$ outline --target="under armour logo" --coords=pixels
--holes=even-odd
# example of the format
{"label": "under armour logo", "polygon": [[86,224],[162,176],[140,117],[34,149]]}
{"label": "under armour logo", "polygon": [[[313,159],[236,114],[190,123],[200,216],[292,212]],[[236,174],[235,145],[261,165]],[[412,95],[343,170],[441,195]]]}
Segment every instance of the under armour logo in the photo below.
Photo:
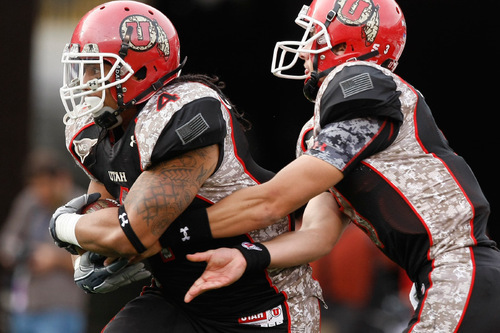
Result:
{"label": "under armour logo", "polygon": [[190,235],[189,237],[187,231],[190,229],[187,227],[185,227],[180,229],[180,233],[181,233],[185,236],[180,240],[185,241],[190,240]]}
{"label": "under armour logo", "polygon": [[122,228],[126,226],[125,225],[129,223],[129,221],[127,217],[127,214],[125,213],[123,213],[118,216],[118,217],[121,222],[121,226]]}
{"label": "under armour logo", "polygon": [[130,143],[130,147],[134,147],[134,144],[138,144],[137,143],[135,139],[135,137],[133,134],[130,139],[131,141]]}
{"label": "under armour logo", "polygon": [[93,91],[96,91],[99,87],[99,83],[97,79],[92,79],[94,80],[91,80],[87,82],[87,86]]}

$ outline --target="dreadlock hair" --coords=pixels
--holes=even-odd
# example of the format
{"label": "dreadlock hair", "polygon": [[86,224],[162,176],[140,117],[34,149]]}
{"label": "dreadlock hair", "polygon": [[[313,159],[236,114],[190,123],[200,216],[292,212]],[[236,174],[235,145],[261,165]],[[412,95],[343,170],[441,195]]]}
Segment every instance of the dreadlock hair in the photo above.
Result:
{"label": "dreadlock hair", "polygon": [[251,129],[252,124],[249,120],[244,117],[244,112],[238,111],[233,103],[226,97],[222,91],[226,86],[224,82],[220,81],[219,77],[215,76],[210,76],[202,74],[184,74],[174,79],[168,83],[169,85],[181,82],[198,82],[204,84],[213,89],[218,93],[231,108],[235,115],[235,116],[243,130],[243,131],[247,131]]}

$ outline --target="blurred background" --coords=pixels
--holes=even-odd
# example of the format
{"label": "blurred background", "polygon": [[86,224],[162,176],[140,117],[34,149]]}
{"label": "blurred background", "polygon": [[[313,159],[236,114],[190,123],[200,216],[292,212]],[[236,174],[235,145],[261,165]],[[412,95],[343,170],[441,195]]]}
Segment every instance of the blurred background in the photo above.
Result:
{"label": "blurred background", "polygon": [[[219,76],[227,85],[225,92],[232,101],[254,123],[249,138],[255,159],[270,170],[277,171],[293,159],[296,138],[302,125],[312,114],[313,105],[301,96],[302,82],[275,78],[269,71],[275,41],[300,38],[303,31],[293,22],[302,5],[309,2],[302,0],[253,1],[249,0],[151,0],[146,2],[163,11],[177,28],[181,42],[181,55],[189,57],[184,73],[205,73]],[[420,90],[433,111],[438,124],[456,152],[468,161],[490,202],[492,210],[489,226],[490,237],[498,241],[500,236],[495,188],[499,183],[493,179],[496,135],[494,128],[498,104],[495,97],[499,87],[494,71],[495,41],[493,0],[478,3],[450,0],[399,0],[406,17],[408,29],[407,44],[396,73]],[[79,19],[88,11],[103,1],[87,0],[25,0],[16,2],[1,1],[0,8],[3,15],[0,26],[2,32],[0,94],[3,104],[0,120],[0,173],[2,188],[0,192],[0,228],[4,224],[16,198],[33,179],[28,178],[26,168],[32,163],[32,152],[48,150],[62,157],[61,164],[70,175],[75,188],[84,190],[88,184],[84,175],[72,162],[64,147],[63,109],[58,92],[62,79],[61,53]],[[378,258],[358,265],[363,270],[350,273],[359,276],[369,269],[371,277],[346,288],[359,295],[342,295],[328,286],[330,310],[325,310],[323,332],[396,332],[409,318],[408,302],[401,295],[409,285],[398,269],[381,259],[370,243],[364,248],[351,249],[365,252],[365,258]],[[86,332],[97,332],[127,300],[137,295],[141,286],[132,286],[120,292],[104,296],[94,296],[82,301],[81,309],[86,321]],[[12,270],[0,265],[0,333],[8,332],[7,321],[11,297],[7,286],[12,280]],[[359,318],[372,318],[361,328],[342,328],[350,323],[340,323],[336,312],[344,321],[359,322]],[[317,267],[334,267],[331,261],[325,261]],[[336,252],[336,263],[347,257]],[[354,230],[348,237],[359,237]]]}

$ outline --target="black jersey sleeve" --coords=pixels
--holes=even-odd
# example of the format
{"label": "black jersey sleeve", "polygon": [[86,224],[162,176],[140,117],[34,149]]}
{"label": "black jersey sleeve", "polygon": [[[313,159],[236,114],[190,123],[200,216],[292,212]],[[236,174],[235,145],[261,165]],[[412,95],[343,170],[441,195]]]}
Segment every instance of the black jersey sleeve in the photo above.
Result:
{"label": "black jersey sleeve", "polygon": [[178,111],[174,114],[160,135],[153,151],[151,159],[153,164],[159,162],[164,161],[188,151],[195,149],[205,147],[214,144],[222,144],[226,134],[226,123],[222,115],[221,102],[215,98],[209,97],[205,97],[193,101],[185,105]]}
{"label": "black jersey sleeve", "polygon": [[328,123],[359,118],[374,117],[390,118],[399,122],[403,122],[403,116],[400,110],[401,104],[399,100],[400,93],[396,88],[396,84],[392,78],[384,73],[380,70],[371,66],[363,65],[356,65],[352,66],[346,66],[329,81],[325,92],[322,94],[320,103],[320,124],[323,128]]}

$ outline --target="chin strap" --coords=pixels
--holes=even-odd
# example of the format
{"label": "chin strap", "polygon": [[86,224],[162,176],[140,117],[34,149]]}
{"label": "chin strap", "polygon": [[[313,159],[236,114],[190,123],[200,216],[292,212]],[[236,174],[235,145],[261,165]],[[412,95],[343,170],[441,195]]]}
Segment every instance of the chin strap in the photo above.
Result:
{"label": "chin strap", "polygon": [[[99,126],[106,129],[111,129],[117,126],[121,123],[121,119],[120,115],[126,108],[123,102],[123,87],[121,83],[120,83],[115,86],[117,93],[117,99],[118,109],[114,110],[109,107],[105,107],[100,111],[100,115],[94,118],[94,122]],[[124,60],[128,52],[131,36],[133,31],[133,27],[129,26],[122,41],[121,47],[118,53],[120,57]],[[115,82],[119,82],[121,78],[121,74],[122,66],[120,61],[115,70]]]}
{"label": "chin strap", "polygon": [[[315,70],[311,74],[310,78],[306,82],[303,89],[304,96],[310,101],[314,103],[316,99],[317,94],[319,90],[320,82],[321,79],[327,76],[330,72],[334,70],[337,66],[332,67],[320,72],[317,71],[317,63],[315,60],[314,64]],[[375,50],[358,57],[354,57],[347,60],[344,62],[359,61],[364,61],[379,55],[379,50]]]}
{"label": "chin strap", "polygon": [[316,71],[312,72],[310,76],[306,81],[303,88],[303,93],[304,95],[310,102],[315,103],[316,98],[319,88],[320,79],[325,76],[335,68],[336,67],[333,67],[329,69],[320,73]]}

